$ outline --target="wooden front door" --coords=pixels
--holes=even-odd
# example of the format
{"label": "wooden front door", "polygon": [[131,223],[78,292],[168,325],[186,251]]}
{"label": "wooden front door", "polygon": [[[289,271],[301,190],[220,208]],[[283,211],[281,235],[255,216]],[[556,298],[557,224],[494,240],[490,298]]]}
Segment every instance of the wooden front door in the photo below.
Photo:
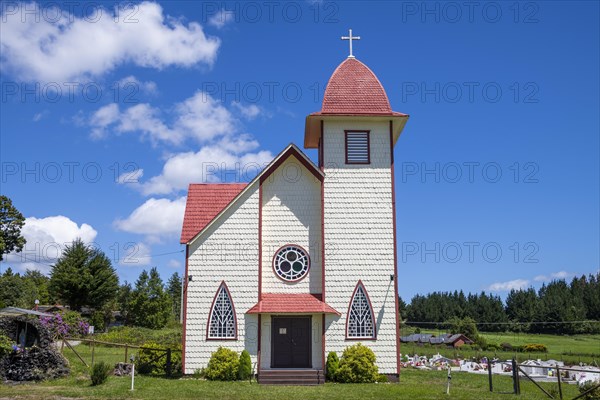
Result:
{"label": "wooden front door", "polygon": [[311,368],[311,317],[272,317],[272,351],[271,364],[272,368]]}

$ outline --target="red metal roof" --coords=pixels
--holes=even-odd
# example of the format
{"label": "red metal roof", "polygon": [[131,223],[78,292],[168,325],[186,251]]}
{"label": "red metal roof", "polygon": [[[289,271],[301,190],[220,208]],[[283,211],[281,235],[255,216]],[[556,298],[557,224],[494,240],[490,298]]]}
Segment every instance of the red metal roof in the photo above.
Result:
{"label": "red metal roof", "polygon": [[321,113],[326,114],[391,114],[392,110],[385,90],[376,76],[366,65],[354,58],[348,58],[339,65],[332,75],[328,83],[325,91]]}
{"label": "red metal roof", "polygon": [[180,243],[187,243],[203,229],[247,186],[246,183],[229,183],[227,184],[190,184],[189,186]]}
{"label": "red metal roof", "polygon": [[289,294],[263,293],[262,298],[259,302],[247,311],[248,314],[261,314],[265,313],[272,314],[320,313],[333,314],[341,315],[338,311],[322,301],[320,294]]}

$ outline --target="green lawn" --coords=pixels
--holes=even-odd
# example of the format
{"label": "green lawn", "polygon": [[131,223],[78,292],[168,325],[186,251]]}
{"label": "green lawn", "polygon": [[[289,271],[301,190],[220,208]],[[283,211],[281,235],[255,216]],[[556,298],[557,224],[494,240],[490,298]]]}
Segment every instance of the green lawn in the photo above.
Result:
{"label": "green lawn", "polygon": [[[521,345],[531,343],[538,343],[546,345],[548,349],[548,353],[527,353],[476,351],[465,348],[461,349],[449,349],[442,346],[421,346],[410,344],[401,344],[401,353],[406,354],[432,355],[438,353],[450,358],[459,357],[463,358],[478,357],[487,355],[504,359],[510,359],[514,357],[521,361],[529,359],[552,359],[563,361],[568,364],[578,364],[582,362],[589,364],[595,363],[600,366],[600,335],[557,335],[513,333],[490,333],[484,332],[480,334],[490,343],[500,344],[505,342],[514,345]],[[414,333],[414,328],[405,325],[400,335],[404,336]],[[445,333],[445,331],[429,330],[422,329],[421,333],[431,333],[437,335]]]}
{"label": "green lawn", "polygon": [[[114,399],[119,398],[152,399],[248,399],[256,400],[283,399],[289,400],[332,399],[346,400],[355,399],[367,400],[392,399],[506,399],[509,394],[489,393],[487,383],[487,376],[454,372],[450,396],[445,395],[446,379],[446,372],[406,370],[402,371],[400,384],[327,384],[313,387],[277,386],[266,386],[245,382],[214,382],[202,381],[189,378],[179,379],[168,379],[137,376],[135,390],[130,392],[130,378],[111,377],[106,384],[96,387],[91,387],[87,378],[83,375],[49,382],[11,386],[0,386],[0,397],[31,399],[64,398]],[[545,398],[542,392],[531,384],[523,382],[521,399],[541,399]],[[495,376],[495,384],[498,391],[509,391],[511,387],[511,379],[503,376]],[[565,396],[575,397],[577,390],[574,386],[570,385],[564,388]],[[543,384],[548,389],[557,385]]]}
{"label": "green lawn", "polygon": [[[140,376],[136,377],[135,391],[130,391],[130,378],[111,377],[106,384],[96,387],[90,386],[88,370],[77,358],[72,351],[65,348],[64,353],[71,363],[72,373],[70,377],[47,382],[0,386],[0,398],[44,399],[53,398],[59,399],[68,398],[111,399],[123,398],[146,399],[212,399],[219,400],[236,399],[267,400],[271,399],[300,400],[321,399],[344,400],[359,399],[363,400],[396,399],[506,399],[513,396],[499,393],[489,394],[487,375],[460,373],[453,373],[451,395],[447,397],[445,393],[447,379],[445,371],[420,371],[412,369],[402,370],[400,384],[327,384],[313,387],[277,386],[266,386],[245,382],[211,382],[190,378],[174,379]],[[121,349],[96,347],[95,360],[114,361],[121,361],[123,353]],[[522,381],[522,394],[519,399],[544,399],[544,394],[531,383]],[[512,388],[512,379],[506,376],[494,376],[495,392],[509,392]],[[74,348],[88,361],[91,357],[90,349],[85,345],[79,345]],[[569,385],[564,388],[565,398],[573,398],[578,392],[575,386]],[[547,391],[556,388],[556,384],[543,384]]]}

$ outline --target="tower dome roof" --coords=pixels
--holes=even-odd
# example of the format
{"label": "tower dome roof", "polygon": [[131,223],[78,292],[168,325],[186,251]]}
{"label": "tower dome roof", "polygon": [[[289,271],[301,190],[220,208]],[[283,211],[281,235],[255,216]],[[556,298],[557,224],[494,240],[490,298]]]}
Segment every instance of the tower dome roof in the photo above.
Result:
{"label": "tower dome roof", "polygon": [[324,95],[321,114],[391,114],[392,110],[385,90],[376,76],[366,65],[354,58],[348,58],[337,67],[332,75],[327,85]]}

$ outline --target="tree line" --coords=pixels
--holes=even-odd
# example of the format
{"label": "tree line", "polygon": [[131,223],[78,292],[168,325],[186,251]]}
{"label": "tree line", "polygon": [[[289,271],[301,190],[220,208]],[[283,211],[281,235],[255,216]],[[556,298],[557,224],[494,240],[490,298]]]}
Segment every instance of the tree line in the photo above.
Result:
{"label": "tree line", "polygon": [[85,244],[79,238],[70,245],[66,246],[65,250],[51,269],[50,276],[46,276],[38,271],[28,270],[23,274],[16,273],[9,267],[0,276],[0,308],[11,306],[32,309],[36,299],[41,304],[52,305],[56,304],[67,305],[71,310],[81,312],[84,308],[90,317],[90,321],[99,331],[118,318],[123,324],[159,329],[171,322],[179,322],[182,280],[179,274],[175,271],[165,285],[156,268],[142,271],[134,285],[127,282],[120,284],[117,274],[109,258],[101,251]]}
{"label": "tree line", "polygon": [[600,333],[600,273],[574,277],[569,284],[563,279],[544,284],[537,292],[534,288],[511,290],[504,301],[499,296],[483,293],[465,295],[463,291],[445,292],[435,292],[424,295],[415,295],[407,306],[400,297],[400,312],[406,324],[414,326],[443,329],[450,325],[449,321],[458,318],[471,318],[477,322],[480,331],[512,331],[516,332],[574,334],[579,333]]}

